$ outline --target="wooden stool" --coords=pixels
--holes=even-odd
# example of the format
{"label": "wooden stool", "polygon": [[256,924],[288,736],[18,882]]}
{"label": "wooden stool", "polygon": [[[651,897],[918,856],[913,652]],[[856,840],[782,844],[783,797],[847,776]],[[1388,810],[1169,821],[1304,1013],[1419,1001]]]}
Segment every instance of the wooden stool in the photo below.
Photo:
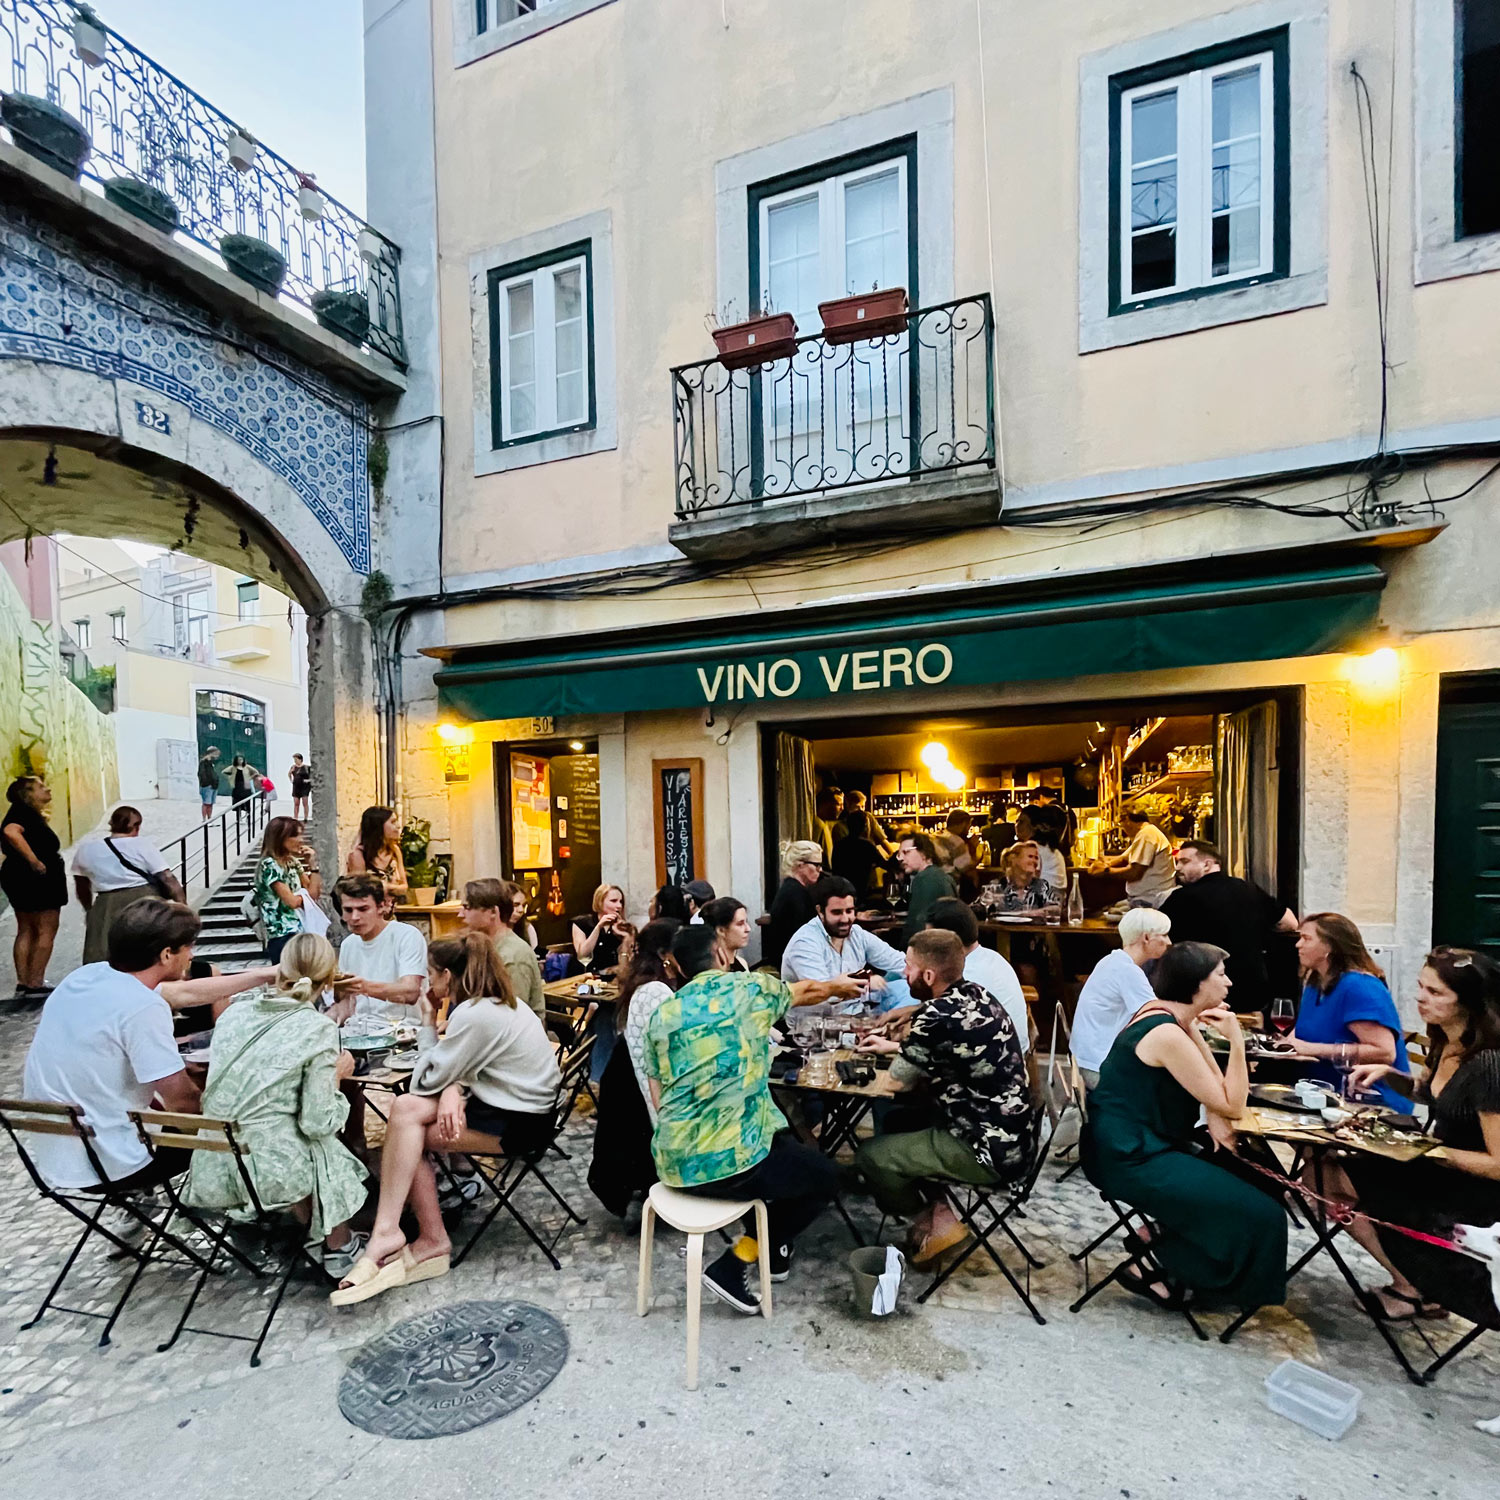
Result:
{"label": "wooden stool", "polygon": [[690,1195],[658,1182],[651,1187],[642,1215],[637,1308],[638,1316],[646,1316],[651,1291],[654,1230],[657,1216],[688,1236],[686,1303],[687,1309],[687,1389],[698,1388],[698,1354],[704,1235],[737,1222],[754,1208],[759,1258],[761,1315],[771,1317],[770,1245],[766,1205],[762,1200],[738,1201]]}

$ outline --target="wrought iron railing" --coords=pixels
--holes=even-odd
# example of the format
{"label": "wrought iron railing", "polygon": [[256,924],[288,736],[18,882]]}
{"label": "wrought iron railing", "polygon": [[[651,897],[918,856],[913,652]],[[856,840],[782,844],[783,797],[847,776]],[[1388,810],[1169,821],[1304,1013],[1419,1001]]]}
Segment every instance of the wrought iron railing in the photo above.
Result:
{"label": "wrought iron railing", "polygon": [[180,838],[160,847],[169,871],[178,877],[191,901],[196,892],[208,891],[258,845],[269,818],[269,805],[265,798],[257,794],[202,823]]}
{"label": "wrought iron railing", "polygon": [[272,245],[288,262],[281,295],[311,308],[314,293],[346,291],[363,294],[369,310],[368,346],[404,367],[406,363],[398,280],[399,248],[320,187],[321,215],[304,217],[300,193],[307,184],[290,162],[256,142],[253,162],[243,170],[230,163],[228,141],[241,127],[175,76],[98,22],[106,37],[105,56],[95,65],[86,65],[75,48],[74,27],[79,10],[70,0],[0,0],[0,49],[1,89],[45,98],[74,116],[87,130],[92,146],[84,174],[101,185],[112,176],[136,179],[168,194],[178,207],[180,233],[216,252],[224,234],[250,235]]}
{"label": "wrought iron railing", "polygon": [[910,312],[903,332],[851,343],[830,343],[820,335],[798,338],[793,356],[746,368],[730,368],[714,359],[672,369],[678,518],[686,519],[723,508],[859,486],[910,480],[956,470],[994,468],[996,456],[992,308],[988,293]]}

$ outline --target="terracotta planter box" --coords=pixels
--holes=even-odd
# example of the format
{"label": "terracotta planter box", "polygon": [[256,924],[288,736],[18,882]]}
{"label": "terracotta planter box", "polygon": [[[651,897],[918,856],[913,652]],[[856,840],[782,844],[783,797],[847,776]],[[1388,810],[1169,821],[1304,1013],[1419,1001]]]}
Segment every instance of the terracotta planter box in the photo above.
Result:
{"label": "terracotta planter box", "polygon": [[721,363],[729,369],[744,368],[791,356],[795,351],[797,328],[791,313],[776,313],[712,330]]}
{"label": "terracotta planter box", "polygon": [[905,288],[888,288],[820,303],[819,310],[823,323],[823,336],[828,343],[842,344],[900,333],[906,331],[908,315],[908,297]]}

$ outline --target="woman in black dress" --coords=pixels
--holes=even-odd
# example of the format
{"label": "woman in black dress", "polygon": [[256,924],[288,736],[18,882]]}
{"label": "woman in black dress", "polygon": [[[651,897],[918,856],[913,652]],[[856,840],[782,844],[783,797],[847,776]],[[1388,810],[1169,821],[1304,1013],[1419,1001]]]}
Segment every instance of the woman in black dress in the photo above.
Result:
{"label": "woman in black dress", "polygon": [[248,804],[259,789],[260,771],[247,763],[243,755],[235,754],[228,772],[231,785],[232,806],[238,820],[241,815],[248,815]]}
{"label": "woman in black dress", "polygon": [[[1324,1178],[1325,1189],[1350,1196],[1369,1216],[1447,1239],[1456,1223],[1486,1225],[1500,1220],[1500,964],[1473,950],[1439,947],[1428,954],[1418,979],[1418,1011],[1428,1030],[1426,1067],[1415,1078],[1384,1064],[1366,1064],[1353,1070],[1350,1084],[1365,1090],[1382,1081],[1429,1107],[1428,1131],[1443,1144],[1445,1160],[1394,1161],[1359,1152],[1344,1159],[1342,1173]],[[1356,1219],[1349,1230],[1391,1274],[1391,1283],[1367,1296],[1368,1305],[1388,1322],[1438,1316],[1445,1309],[1489,1328],[1500,1328],[1487,1265],[1475,1258]]]}
{"label": "woman in black dress", "polygon": [[17,1001],[35,1003],[45,999],[50,990],[44,979],[58,929],[61,908],[67,904],[66,874],[59,839],[44,815],[53,793],[40,776],[21,776],[7,788],[8,807],[0,826],[0,886],[16,913],[17,929],[13,950]]}

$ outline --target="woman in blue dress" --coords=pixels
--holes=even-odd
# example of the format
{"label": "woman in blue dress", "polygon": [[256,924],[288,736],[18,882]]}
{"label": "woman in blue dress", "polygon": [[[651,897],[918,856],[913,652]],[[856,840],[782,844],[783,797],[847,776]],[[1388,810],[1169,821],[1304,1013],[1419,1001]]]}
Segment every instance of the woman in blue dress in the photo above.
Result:
{"label": "woman in blue dress", "polygon": [[[1339,1063],[1345,1068],[1381,1064],[1402,1075],[1410,1072],[1401,1022],[1383,974],[1368,951],[1356,925],[1341,914],[1325,912],[1305,917],[1300,926],[1297,947],[1304,974],[1304,986],[1292,1042],[1299,1056],[1318,1060],[1312,1075],[1335,1087],[1340,1086]],[[1411,1100],[1383,1081],[1374,1089],[1389,1108],[1410,1113]]]}

